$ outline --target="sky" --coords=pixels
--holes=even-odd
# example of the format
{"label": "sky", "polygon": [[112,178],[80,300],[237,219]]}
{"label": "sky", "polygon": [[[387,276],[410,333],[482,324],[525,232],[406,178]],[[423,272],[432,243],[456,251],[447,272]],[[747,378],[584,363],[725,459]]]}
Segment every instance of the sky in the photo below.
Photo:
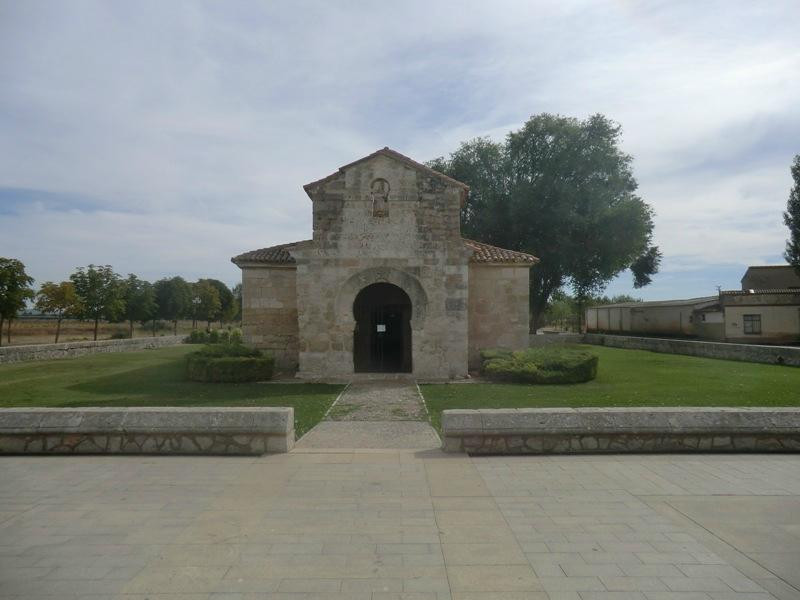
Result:
{"label": "sky", "polygon": [[454,151],[461,141],[484,135],[499,141],[534,114],[548,112],[581,118],[600,112],[623,125],[622,149],[632,155],[639,193],[655,210],[655,239],[665,258],[651,286],[635,291],[628,271],[610,283],[607,294],[629,293],[648,300],[713,295],[717,288],[736,289],[747,264],[780,264],[787,234],[781,218],[792,184],[788,166],[800,149],[800,1],[741,1],[486,1],[320,2],[0,0],[0,255],[21,259],[37,282],[65,279],[78,265],[103,264],[152,280],[167,276],[216,277],[233,286],[241,276],[229,257],[248,250],[311,237],[311,205],[301,186],[386,145],[422,162]]}

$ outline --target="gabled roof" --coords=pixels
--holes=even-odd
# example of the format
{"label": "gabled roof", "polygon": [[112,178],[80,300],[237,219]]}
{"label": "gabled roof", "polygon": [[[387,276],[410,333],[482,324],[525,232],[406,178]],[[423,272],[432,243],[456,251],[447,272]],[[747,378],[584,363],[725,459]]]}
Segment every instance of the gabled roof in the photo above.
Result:
{"label": "gabled roof", "polygon": [[312,189],[335,178],[349,168],[372,159],[378,156],[384,156],[403,163],[412,168],[420,171],[430,176],[438,178],[451,185],[462,188],[467,192],[469,191],[469,186],[430,168],[406,156],[387,147],[384,147],[362,158],[342,166],[335,172],[319,180],[304,185],[303,188],[309,196]]}
{"label": "gabled roof", "polygon": [[[518,264],[531,266],[539,262],[538,258],[530,254],[505,249],[471,240],[461,238],[466,248],[473,251],[470,261],[471,263],[494,264]],[[293,242],[250,251],[234,257],[230,261],[240,266],[247,263],[259,263],[277,265],[293,265],[295,261],[289,251],[292,247],[304,242]]]}

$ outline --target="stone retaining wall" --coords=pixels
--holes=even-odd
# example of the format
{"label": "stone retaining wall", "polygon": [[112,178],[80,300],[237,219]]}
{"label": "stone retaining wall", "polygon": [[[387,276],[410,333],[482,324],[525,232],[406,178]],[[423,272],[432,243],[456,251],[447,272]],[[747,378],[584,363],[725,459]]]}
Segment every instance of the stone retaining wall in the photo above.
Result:
{"label": "stone retaining wall", "polygon": [[674,354],[681,354],[701,357],[771,364],[781,364],[795,366],[800,366],[800,347],[757,345],[677,339],[640,337],[602,334],[584,334],[584,343],[620,348],[646,350]]}
{"label": "stone retaining wall", "polygon": [[611,334],[600,334],[590,333],[584,334],[568,333],[566,334],[530,334],[529,339],[529,347],[539,347],[554,344],[578,344],[582,343],[628,349],[646,350],[656,352],[749,362],[795,366],[800,366],[800,346],[775,346],[691,340],[683,339],[642,337]]}
{"label": "stone retaining wall", "polygon": [[443,449],[448,452],[466,452],[470,454],[548,454],[678,452],[800,452],[800,408],[654,408],[588,408],[445,410],[442,416]]}
{"label": "stone retaining wall", "polygon": [[95,408],[73,409],[46,408],[32,409],[0,409],[0,454],[160,454],[257,455],[291,451],[295,440],[293,407],[265,407],[261,408]]}
{"label": "stone retaining wall", "polygon": [[539,347],[557,344],[579,344],[584,343],[584,338],[583,334],[577,333],[561,333],[557,334],[529,334],[529,347]]}
{"label": "stone retaining wall", "polygon": [[0,347],[0,364],[5,363],[68,358],[91,354],[100,353],[120,352],[156,348],[181,344],[185,336],[160,336],[158,337],[146,337],[129,339],[68,342],[52,344],[10,346]]}

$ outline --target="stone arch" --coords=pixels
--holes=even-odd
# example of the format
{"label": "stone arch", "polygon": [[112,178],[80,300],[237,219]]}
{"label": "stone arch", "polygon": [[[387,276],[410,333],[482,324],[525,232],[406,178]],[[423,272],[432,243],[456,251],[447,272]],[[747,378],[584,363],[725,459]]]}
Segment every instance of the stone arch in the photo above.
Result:
{"label": "stone arch", "polygon": [[366,287],[375,283],[390,283],[402,289],[408,296],[411,302],[412,310],[412,315],[410,323],[412,330],[420,330],[424,323],[427,311],[428,303],[427,294],[418,279],[410,273],[391,267],[372,267],[359,272],[351,276],[340,288],[337,295],[336,308],[338,322],[348,329],[354,325],[353,304],[358,293]]}

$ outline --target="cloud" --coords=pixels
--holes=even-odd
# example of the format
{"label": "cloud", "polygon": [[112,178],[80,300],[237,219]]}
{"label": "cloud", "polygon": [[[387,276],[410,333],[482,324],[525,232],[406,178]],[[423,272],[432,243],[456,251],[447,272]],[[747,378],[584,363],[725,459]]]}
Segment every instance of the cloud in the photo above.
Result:
{"label": "cloud", "polygon": [[405,2],[400,4],[207,2],[29,2],[0,5],[0,253],[21,257],[38,280],[65,277],[76,266],[98,261],[152,278],[170,274],[211,275],[233,282],[238,275],[228,257],[248,249],[309,237],[311,225],[310,204],[300,186],[386,144],[423,161],[450,152],[463,140],[485,135],[500,139],[532,114],[547,111],[582,117],[601,111],[624,125],[624,148],[632,154],[641,194],[657,210],[656,237],[665,254],[662,274],[645,294],[688,295],[702,285],[686,273],[722,273],[778,258],[786,235],[779,219],[791,184],[787,170],[800,138],[800,51],[794,25],[800,15],[798,3],[678,2],[459,3]]}

